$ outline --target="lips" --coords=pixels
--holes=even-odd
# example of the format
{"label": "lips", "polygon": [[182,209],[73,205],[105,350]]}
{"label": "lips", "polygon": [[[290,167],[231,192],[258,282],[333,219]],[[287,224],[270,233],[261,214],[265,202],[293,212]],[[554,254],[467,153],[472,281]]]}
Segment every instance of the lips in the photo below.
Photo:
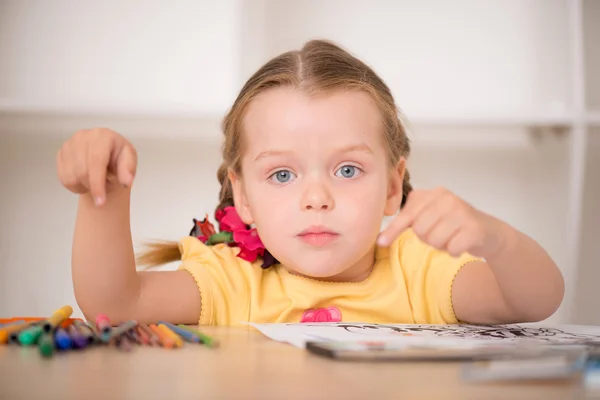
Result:
{"label": "lips", "polygon": [[333,242],[339,238],[339,234],[325,227],[319,226],[312,226],[298,234],[298,238],[307,244],[313,246],[318,247],[322,247],[327,245]]}

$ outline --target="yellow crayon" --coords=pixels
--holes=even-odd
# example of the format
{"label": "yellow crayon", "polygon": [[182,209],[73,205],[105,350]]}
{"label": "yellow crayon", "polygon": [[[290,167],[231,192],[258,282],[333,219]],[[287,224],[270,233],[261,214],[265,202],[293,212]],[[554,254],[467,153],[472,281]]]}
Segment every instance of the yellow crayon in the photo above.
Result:
{"label": "yellow crayon", "polygon": [[45,320],[43,324],[43,328],[44,332],[50,332],[61,324],[71,316],[73,312],[73,310],[71,306],[66,305],[59,309],[54,312],[49,318]]}
{"label": "yellow crayon", "polygon": [[161,324],[157,326],[159,330],[161,330],[167,336],[173,339],[175,345],[174,347],[178,348],[183,346],[183,341],[180,336],[175,333],[165,325]]}

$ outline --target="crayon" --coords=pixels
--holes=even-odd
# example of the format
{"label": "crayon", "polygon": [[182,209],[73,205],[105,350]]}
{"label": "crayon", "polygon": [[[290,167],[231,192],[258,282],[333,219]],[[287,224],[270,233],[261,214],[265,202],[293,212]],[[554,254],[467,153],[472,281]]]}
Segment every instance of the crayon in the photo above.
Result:
{"label": "crayon", "polygon": [[19,325],[19,328],[14,330],[9,334],[8,339],[8,344],[16,344],[20,345],[19,338],[19,334],[23,331],[29,328],[40,325],[40,324],[39,320],[38,322],[28,322],[24,325]]}
{"label": "crayon", "polygon": [[132,350],[132,344],[130,340],[128,338],[126,334],[122,334],[118,336],[117,336],[115,340],[116,345],[117,349],[123,351],[128,352]]}
{"label": "crayon", "polygon": [[175,345],[174,340],[169,336],[168,336],[160,329],[155,325],[150,323],[149,327],[158,337],[162,346],[170,349],[174,347]]}
{"label": "crayon", "polygon": [[90,343],[87,337],[81,334],[75,325],[71,325],[66,329],[66,333],[69,335],[72,342],[72,347],[76,349],[81,349],[86,347]]}
{"label": "crayon", "polygon": [[38,324],[32,327],[26,329],[20,332],[18,336],[18,340],[21,345],[25,346],[29,346],[37,343],[40,336],[43,332],[43,326]]}
{"label": "crayon", "polygon": [[156,335],[156,334],[149,326],[145,324],[141,324],[139,327],[148,337],[150,345],[153,346],[161,346],[161,344],[160,337]]}
{"label": "crayon", "polygon": [[41,355],[48,358],[53,356],[54,350],[55,348],[52,333],[43,332],[40,336],[38,342],[38,348]]}
{"label": "crayon", "polygon": [[7,342],[10,336],[14,333],[18,334],[21,331],[26,328],[30,326],[30,323],[19,323],[1,328],[0,329],[0,344],[8,343]]}
{"label": "crayon", "polygon": [[167,336],[173,339],[174,343],[174,347],[178,348],[183,346],[183,342],[180,336],[179,336],[168,328],[169,327],[163,324],[159,324],[160,325],[157,325],[158,329],[162,330],[166,336]]}
{"label": "crayon", "polygon": [[138,337],[143,345],[150,345],[150,339],[148,335],[143,329],[141,325],[140,325],[136,328],[136,332]]}
{"label": "crayon", "polygon": [[185,340],[189,342],[195,343],[199,343],[201,342],[200,338],[192,333],[172,324],[168,323],[169,322],[160,321],[158,325],[162,324],[166,326],[173,332],[181,337]]}
{"label": "crayon", "polygon": [[55,344],[57,349],[63,350],[67,350],[73,347],[73,343],[72,339],[65,329],[62,328],[58,328],[55,332]]}
{"label": "crayon", "polygon": [[43,324],[43,330],[48,333],[55,329],[73,314],[73,310],[71,306],[66,305],[59,309],[54,312]]}
{"label": "crayon", "polygon": [[82,321],[74,321],[73,326],[79,333],[82,336],[87,340],[88,344],[91,344],[97,341],[100,341],[100,338],[96,336],[96,335],[92,328],[84,322]]}
{"label": "crayon", "polygon": [[125,333],[130,340],[134,343],[140,345],[142,345],[141,339],[137,333],[137,325],[136,327],[130,330]]}
{"label": "crayon", "polygon": [[110,339],[112,339],[120,336],[133,329],[137,326],[138,326],[138,322],[134,320],[130,320],[124,322],[115,328],[113,328],[110,335]]}
{"label": "crayon", "polygon": [[111,333],[112,327],[110,321],[106,315],[101,314],[96,317],[96,328],[100,335],[101,340],[106,343],[110,340]]}
{"label": "crayon", "polygon": [[194,334],[194,335],[198,336],[201,341],[202,344],[215,348],[219,346],[219,342],[213,338],[202,333],[195,329],[188,327],[187,326],[182,324],[178,324],[177,326],[185,330]]}

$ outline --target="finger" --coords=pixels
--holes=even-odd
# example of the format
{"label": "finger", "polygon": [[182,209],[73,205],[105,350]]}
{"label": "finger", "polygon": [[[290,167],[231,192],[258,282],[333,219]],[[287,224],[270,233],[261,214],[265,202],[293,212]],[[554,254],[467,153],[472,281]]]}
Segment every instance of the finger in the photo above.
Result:
{"label": "finger", "polygon": [[412,227],[416,235],[422,240],[427,242],[427,239],[431,231],[439,222],[450,214],[456,204],[454,196],[447,192],[435,196],[424,208],[418,215],[413,222]]}
{"label": "finger", "polygon": [[428,206],[430,202],[435,200],[434,193],[431,191],[412,191],[409,195],[405,206],[383,232],[378,236],[377,243],[381,246],[387,246],[401,233],[406,229],[411,226],[414,221],[424,208]]}
{"label": "finger", "polygon": [[65,156],[65,149],[61,149],[57,155],[57,170],[60,182],[70,191],[79,194],[84,193],[88,190],[83,185],[79,184],[75,171],[74,166],[69,162],[68,157]]}
{"label": "finger", "polygon": [[447,250],[448,243],[457,235],[463,225],[464,220],[459,214],[453,213],[449,213],[440,219],[432,228],[428,233],[425,239],[423,239],[426,243],[439,250]]}
{"label": "finger", "polygon": [[114,144],[113,139],[108,135],[99,135],[93,146],[88,146],[88,170],[90,191],[96,205],[99,206],[105,203],[106,196],[106,182],[108,166]]}
{"label": "finger", "polygon": [[118,179],[121,184],[126,187],[130,187],[132,184],[136,174],[137,166],[137,153],[134,148],[130,145],[126,145],[121,152],[118,158],[117,163],[117,170],[116,170]]}
{"label": "finger", "polygon": [[465,252],[468,252],[476,238],[473,237],[472,231],[463,226],[462,226],[454,236],[450,239],[445,247],[446,252],[455,257],[459,256]]}

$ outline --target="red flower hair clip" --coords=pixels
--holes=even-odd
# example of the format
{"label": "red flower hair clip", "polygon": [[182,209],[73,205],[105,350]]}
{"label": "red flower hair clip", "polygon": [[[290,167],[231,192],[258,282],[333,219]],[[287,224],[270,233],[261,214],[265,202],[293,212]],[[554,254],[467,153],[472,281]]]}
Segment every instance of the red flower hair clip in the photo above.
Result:
{"label": "red flower hair clip", "polygon": [[190,236],[196,237],[208,246],[220,243],[225,243],[232,247],[239,247],[240,251],[238,257],[250,262],[254,262],[259,256],[263,258],[262,268],[267,268],[279,262],[266,250],[255,228],[250,229],[241,219],[235,207],[229,206],[215,211],[215,217],[219,224],[219,232],[216,232],[214,226],[208,219],[208,213],[202,221],[194,220],[194,226],[190,232]]}

